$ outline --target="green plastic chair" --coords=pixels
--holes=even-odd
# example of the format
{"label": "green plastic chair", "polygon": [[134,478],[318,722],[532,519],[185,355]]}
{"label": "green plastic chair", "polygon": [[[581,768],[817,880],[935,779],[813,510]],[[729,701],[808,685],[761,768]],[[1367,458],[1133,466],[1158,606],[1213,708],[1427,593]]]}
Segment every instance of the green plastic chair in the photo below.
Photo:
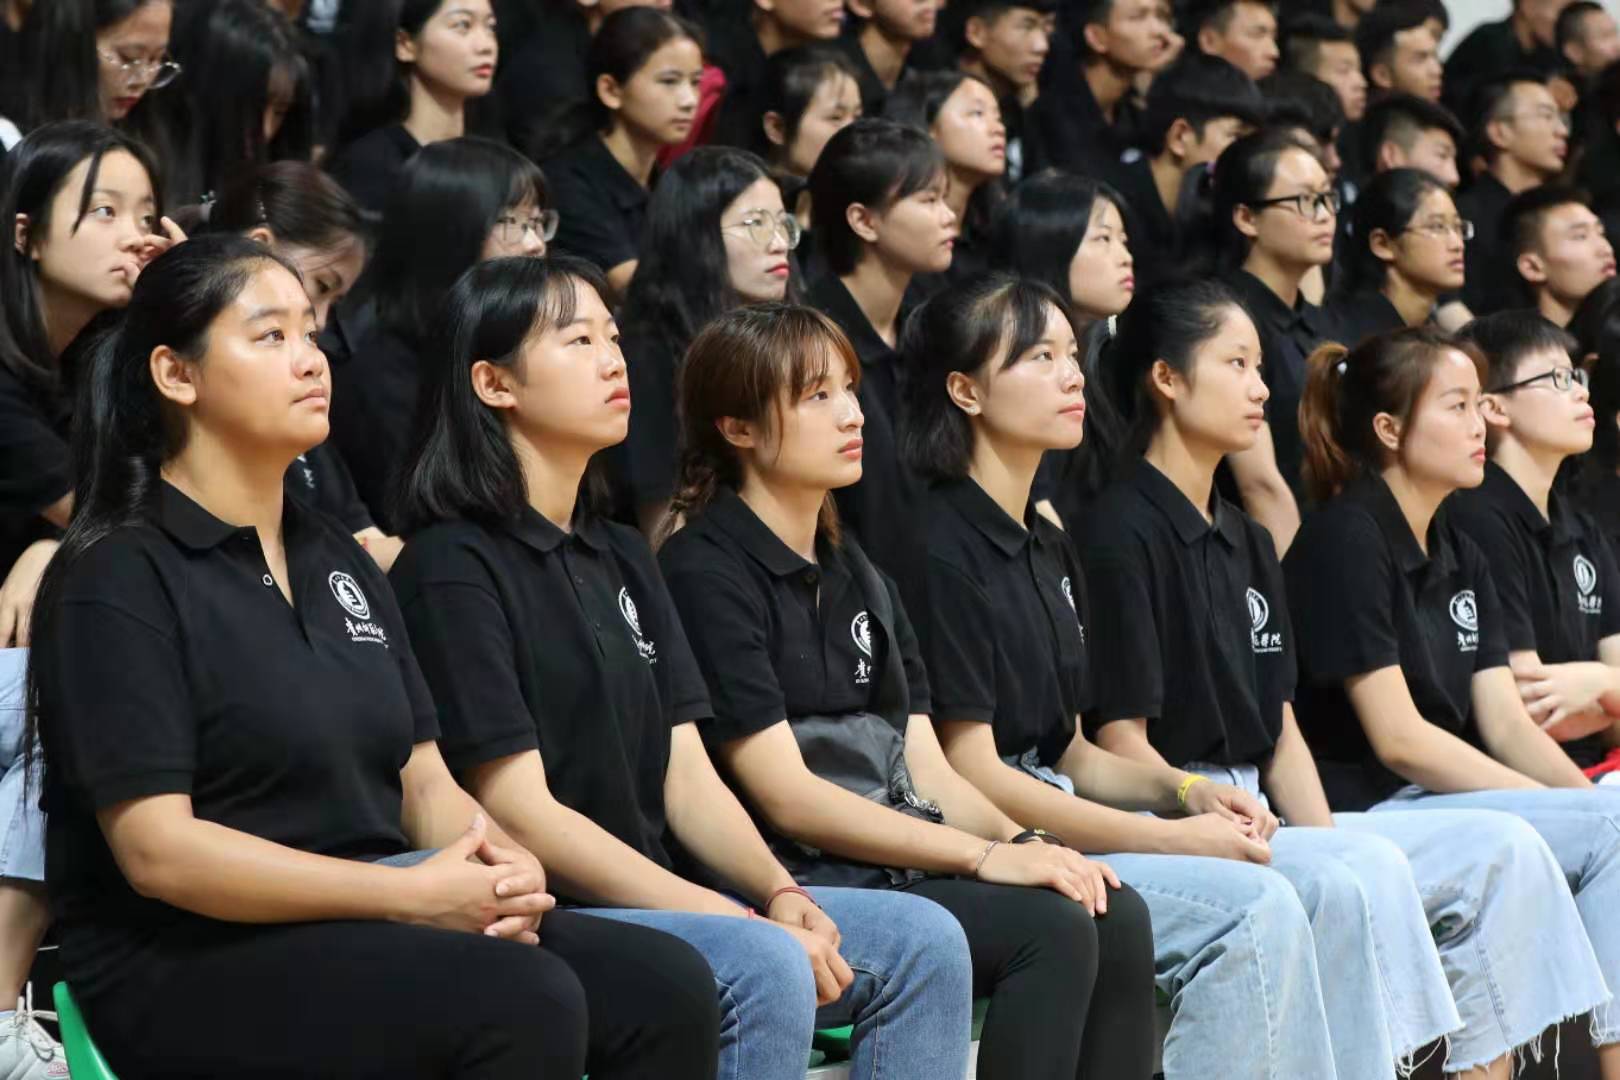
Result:
{"label": "green plastic chair", "polygon": [[74,1080],[117,1080],[116,1075],[106,1062],[93,1040],[67,983],[59,982],[54,986],[53,993],[63,1045]]}

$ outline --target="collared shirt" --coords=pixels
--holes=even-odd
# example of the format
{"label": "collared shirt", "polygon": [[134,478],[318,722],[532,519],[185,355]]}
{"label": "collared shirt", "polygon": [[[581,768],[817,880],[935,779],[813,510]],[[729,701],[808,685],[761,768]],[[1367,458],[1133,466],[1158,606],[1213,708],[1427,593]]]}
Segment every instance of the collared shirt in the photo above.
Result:
{"label": "collared shirt", "polygon": [[641,235],[645,224],[649,192],[616,161],[603,139],[593,134],[578,145],[545,162],[543,167],[560,220],[555,241],[557,251],[589,260],[606,272],[623,263],[638,260]]}
{"label": "collared shirt", "polygon": [[669,867],[664,796],[673,727],[711,716],[704,684],[646,540],[630,527],[602,521],[583,509],[567,533],[527,506],[516,521],[494,525],[451,520],[411,536],[390,574],[414,645],[438,705],[444,757],[456,772],[535,749],[543,758],[552,795],[651,860]]}
{"label": "collared shirt", "polygon": [[1370,337],[1405,328],[1406,324],[1402,316],[1386,296],[1378,290],[1363,290],[1331,297],[1326,307],[1327,317],[1341,343],[1352,349]]}
{"label": "collared shirt", "polygon": [[724,487],[709,506],[684,526],[661,550],[659,561],[711,694],[715,719],[704,726],[706,737],[721,743],[750,736],[792,717],[878,711],[880,686],[890,649],[899,648],[906,675],[910,714],[930,712],[928,683],[915,638],[893,583],[881,577],[895,611],[897,642],[889,641],[871,614],[856,561],[865,557],[849,544],[835,546],[820,536],[814,563],[794,552],[730,489]]}
{"label": "collared shirt", "polygon": [[1110,124],[1077,63],[1062,71],[1062,66],[1049,59],[1043,70],[1041,94],[1027,111],[1027,129],[1040,152],[1025,163],[1025,176],[1050,166],[1094,176],[1108,163],[1119,161],[1123,152],[1132,146],[1140,112],[1128,96],[1116,106],[1115,120]]}
{"label": "collared shirt", "polygon": [[[1545,517],[1526,493],[1503,468],[1488,462],[1484,483],[1478,488],[1456,492],[1449,509],[1457,528],[1480,546],[1489,561],[1497,590],[1507,648],[1510,652],[1534,651],[1545,664],[1598,660],[1599,642],[1620,632],[1620,574],[1606,539],[1592,517],[1571,507],[1556,491],[1549,496],[1549,517]],[[1608,753],[1599,735],[1561,745],[1582,768],[1599,763]]]}
{"label": "collared shirt", "polygon": [[1467,243],[1465,253],[1465,283],[1461,294],[1464,302],[1474,314],[1487,314],[1505,307],[1523,306],[1517,271],[1505,257],[1505,238],[1501,233],[1502,216],[1513,195],[1493,174],[1487,172],[1479,174],[1455,200],[1460,216],[1476,224],[1475,238]]}
{"label": "collared shirt", "polygon": [[0,582],[26,547],[38,540],[59,537],[60,531],[39,515],[73,491],[68,433],[71,405],[66,395],[31,386],[0,364]]}
{"label": "collared shirt", "polygon": [[158,985],[172,957],[220,930],[216,922],[137,894],[121,874],[97,822],[96,811],[130,800],[169,794],[189,794],[195,817],[303,851],[343,858],[378,858],[405,852],[400,773],[416,744],[438,737],[435,713],[386,579],[341,525],[288,499],[282,521],[291,604],[270,575],[256,531],[221,521],[165,483],[146,522],[116,528],[67,569],[55,617],[36,646],[46,761],[47,863],[54,918],[62,934],[64,965],[77,993],[92,999],[116,985],[127,993]]}
{"label": "collared shirt", "polygon": [[369,304],[353,312],[346,325],[354,351],[348,361],[332,365],[331,441],[351,473],[358,494],[384,532],[396,533],[390,512],[396,475],[408,454],[410,433],[422,385],[421,360],[417,349],[407,340],[378,323],[375,307]]}
{"label": "collared shirt", "polygon": [[1457,530],[1444,506],[1434,518],[1422,548],[1383,478],[1366,475],[1307,519],[1284,559],[1285,580],[1299,645],[1300,669],[1296,709],[1301,726],[1317,757],[1330,804],[1337,810],[1364,810],[1407,783],[1378,762],[1344,688],[1345,680],[1398,664],[1419,714],[1431,724],[1480,746],[1472,710],[1471,687],[1475,673],[1508,664],[1503,622],[1490,566],[1477,544]]}
{"label": "collared shirt", "polygon": [[1231,272],[1225,280],[1235,289],[1254,320],[1260,336],[1264,378],[1272,394],[1266,407],[1279,470],[1298,498],[1302,490],[1303,444],[1298,426],[1298,409],[1306,380],[1306,359],[1322,342],[1332,337],[1331,324],[1323,311],[1300,296],[1291,308],[1268,285],[1244,269]]}
{"label": "collared shirt", "polygon": [[399,187],[407,163],[421,149],[421,145],[402,124],[392,124],[375,130],[357,139],[342,149],[326,168],[342,184],[362,207],[378,213],[382,212],[393,192]]}
{"label": "collared shirt", "polygon": [[1006,514],[976,482],[966,479],[936,485],[929,493],[931,527],[926,540],[931,619],[923,646],[936,720],[991,723],[998,751],[1003,757],[1035,751],[1040,762],[1053,767],[1073,740],[1077,718],[1088,706],[1091,689],[1085,582],[1068,536],[1030,508],[1022,524]]}
{"label": "collared shirt", "polygon": [[1114,186],[1126,200],[1127,206],[1120,207],[1133,251],[1142,253],[1134,268],[1138,293],[1151,284],[1174,275],[1182,250],[1182,237],[1171,210],[1166,208],[1154,180],[1149,159],[1142,155],[1131,160],[1099,163],[1098,174]]}
{"label": "collared shirt", "polygon": [[301,455],[292,463],[284,477],[284,488],[287,494],[302,499],[306,504],[339,521],[354,534],[374,526],[372,516],[359,496],[351,474],[333,445],[329,442],[312,449]]}
{"label": "collared shirt", "polygon": [[1090,642],[1098,671],[1094,703],[1085,718],[1089,732],[1117,720],[1146,719],[1149,741],[1169,763],[1206,762],[1235,765],[1268,761],[1282,728],[1282,706],[1293,697],[1295,674],[1294,641],[1278,559],[1268,532],[1217,494],[1212,497],[1213,523],[1155,466],[1140,460],[1098,500],[1078,537],[1091,600]]}

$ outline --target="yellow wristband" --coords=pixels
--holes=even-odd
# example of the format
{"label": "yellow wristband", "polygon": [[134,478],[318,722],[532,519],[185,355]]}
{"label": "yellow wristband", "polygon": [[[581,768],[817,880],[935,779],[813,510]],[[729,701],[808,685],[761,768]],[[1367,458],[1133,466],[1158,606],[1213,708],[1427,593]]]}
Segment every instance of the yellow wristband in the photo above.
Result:
{"label": "yellow wristband", "polygon": [[1208,778],[1202,775],[1192,774],[1185,778],[1180,784],[1177,791],[1177,800],[1180,807],[1185,809],[1188,795],[1193,786],[1201,782],[1207,782]]}

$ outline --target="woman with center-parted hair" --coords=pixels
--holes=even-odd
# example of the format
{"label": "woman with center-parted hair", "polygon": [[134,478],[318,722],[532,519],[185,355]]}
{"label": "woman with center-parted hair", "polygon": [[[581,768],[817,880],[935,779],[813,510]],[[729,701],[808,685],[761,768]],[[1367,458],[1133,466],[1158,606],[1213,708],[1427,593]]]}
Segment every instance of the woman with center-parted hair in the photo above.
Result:
{"label": "woman with center-parted hair", "polygon": [[[615,322],[602,299],[603,277],[588,262],[560,259],[494,261],[465,273],[447,300],[445,345],[437,354],[402,488],[401,509],[410,539],[390,575],[438,706],[448,762],[501,824],[543,857],[558,892],[601,917],[664,930],[689,942],[709,959],[715,974],[686,988],[721,1000],[720,1075],[751,1080],[802,1080],[814,1025],[854,1023],[852,1075],[932,1080],[965,1072],[969,1031],[969,959],[960,928],[947,912],[924,898],[872,890],[798,887],[714,769],[696,729],[712,713],[704,684],[645,537],[597,515],[583,482],[594,455],[625,438],[631,398]],[[696,883],[676,869],[700,874],[728,892]]]}
{"label": "woman with center-parted hair", "polygon": [[1322,502],[1283,561],[1291,615],[1299,640],[1299,724],[1314,745],[1328,802],[1336,810],[1497,810],[1520,817],[1539,833],[1562,869],[1589,942],[1571,941],[1563,919],[1546,915],[1518,922],[1518,950],[1552,969],[1534,980],[1536,1006],[1559,994],[1552,1018],[1576,1015],[1591,1001],[1591,1031],[1605,1077],[1620,1075],[1620,1015],[1601,984],[1620,985],[1620,934],[1612,920],[1620,888],[1620,792],[1595,788],[1528,711],[1515,684],[1496,587],[1488,560],[1445,505],[1451,493],[1482,484],[1487,459],[1483,391],[1510,391],[1490,382],[1483,358],[1442,333],[1420,326],[1372,338],[1352,350],[1327,345],[1312,355],[1300,421],[1307,445],[1306,480]]}
{"label": "woman with center-parted hair", "polygon": [[[1108,853],[1109,864],[1145,899],[1153,921],[1158,986],[1172,1000],[1173,1018],[1163,1053],[1166,1080],[1225,1074],[1273,1080],[1344,1075],[1336,1067],[1312,935],[1312,918],[1364,928],[1367,914],[1353,881],[1325,891],[1308,913],[1287,881],[1263,866],[1271,857],[1265,811],[1249,793],[1169,768],[1128,761],[1093,746],[1078,724],[1093,695],[1086,584],[1070,539],[1031,507],[1031,488],[1043,452],[1072,448],[1081,441],[1086,405],[1072,327],[1052,291],[1002,275],[956,285],[928,301],[909,321],[905,342],[904,450],[910,466],[929,478],[927,543],[911,557],[925,565],[929,625],[919,628],[936,726],[948,763],[1019,826],[1049,830],[1080,851]],[[1341,980],[1365,970],[1347,955],[1332,974]],[[1186,812],[1172,820],[1130,811]]]}
{"label": "woman with center-parted hair", "polygon": [[839,528],[830,492],[860,476],[859,364],[846,338],[826,316],[806,308],[764,304],[723,315],[694,340],[682,371],[683,485],[668,523],[687,520],[660,551],[660,563],[715,705],[703,733],[800,883],[903,889],[942,904],[963,926],[973,958],[975,994],[990,998],[977,1067],[979,1077],[1062,1080],[1093,1076],[1144,1080],[1152,1072],[1155,1038],[1151,926],[1141,899],[1101,864],[1088,861],[1049,835],[1021,828],[949,767],[930,724],[927,678],[909,620],[895,588]]}
{"label": "woman with center-parted hair", "polygon": [[283,476],[294,457],[326,437],[329,384],[308,295],[290,267],[252,240],[214,235],[180,245],[142,271],[123,321],[88,361],[75,433],[76,512],[42,587],[30,668],[29,727],[43,743],[48,879],[65,973],[109,1062],[121,1077],[443,1077],[577,1080],[583,1071],[627,1078],[671,1074],[711,1078],[716,1016],[711,999],[682,989],[709,976],[699,955],[659,933],[554,912],[539,862],[508,840],[452,778],[434,742],[438,721],[385,577],[340,524],[283,497]]}
{"label": "woman with center-parted hair", "polygon": [[[1127,435],[1112,466],[1114,481],[1075,529],[1092,596],[1092,645],[1102,671],[1087,721],[1100,745],[1126,757],[1240,785],[1288,822],[1272,836],[1272,866],[1307,898],[1330,882],[1361,890],[1371,917],[1367,927],[1317,922],[1318,964],[1337,975],[1323,984],[1342,1076],[1384,1072],[1449,1031],[1449,1071],[1473,1077],[1504,1076],[1515,1051],[1581,1003],[1576,996],[1550,1000],[1538,987],[1559,965],[1563,947],[1584,948],[1555,863],[1534,831],[1502,814],[1457,810],[1447,814],[1331,814],[1317,769],[1294,716],[1296,642],[1280,565],[1269,535],[1215,490],[1218,462],[1258,439],[1268,392],[1261,376],[1259,334],[1232,291],[1217,281],[1156,285],[1132,302],[1104,364],[1103,392],[1114,399]],[[1348,959],[1369,951],[1384,1001],[1359,995]],[[1522,926],[1549,923],[1547,941],[1528,947]]]}

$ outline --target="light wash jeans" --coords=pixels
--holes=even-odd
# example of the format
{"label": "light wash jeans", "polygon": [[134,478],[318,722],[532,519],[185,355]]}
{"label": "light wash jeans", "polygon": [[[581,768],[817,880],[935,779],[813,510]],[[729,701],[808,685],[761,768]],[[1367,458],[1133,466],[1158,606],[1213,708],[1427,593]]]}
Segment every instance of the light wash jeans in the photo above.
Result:
{"label": "light wash jeans", "polygon": [[39,806],[43,777],[41,756],[35,753],[32,784],[26,784],[22,750],[25,719],[25,691],[28,649],[0,649],[0,877],[35,882],[44,881],[44,847],[45,815]]}
{"label": "light wash jeans", "polygon": [[[1522,966],[1500,971],[1500,981],[1509,987],[1525,987],[1510,1004],[1498,1001],[1498,1011],[1511,1004],[1530,1025],[1547,1025],[1591,1010],[1592,1040],[1598,1047],[1620,1042],[1620,1014],[1609,990],[1620,983],[1620,836],[1620,792],[1611,788],[1499,790],[1437,795],[1410,785],[1363,816],[1374,821],[1438,813],[1494,811],[1521,819],[1544,841],[1553,858],[1551,880],[1564,879],[1565,889],[1548,884],[1548,873],[1538,871],[1529,883],[1538,903],[1521,902],[1498,917],[1507,931],[1491,945]],[[1486,908],[1503,903],[1501,885],[1526,883],[1525,868],[1517,867],[1500,877],[1496,896],[1486,896]],[[1454,855],[1468,849],[1453,839],[1452,873],[1462,873]]]}
{"label": "light wash jeans", "polygon": [[840,951],[856,978],[841,1000],[818,1012],[811,969],[803,947],[786,931],[768,921],[666,911],[588,908],[581,913],[655,928],[687,941],[711,963],[720,995],[721,1020],[718,1080],[803,1080],[814,1028],[853,1023],[851,1076],[860,1080],[958,1080],[966,1075],[970,1038],[972,985],[969,949],[960,923],[942,907],[924,898],[887,890],[812,887],[809,892],[838,926],[842,939]]}
{"label": "light wash jeans", "polygon": [[[1152,918],[1157,985],[1171,1002],[1172,1020],[1163,1051],[1164,1080],[1390,1080],[1392,1057],[1367,1053],[1368,1067],[1346,1072],[1337,1066],[1309,918],[1297,892],[1283,876],[1263,866],[1216,858],[1123,853],[1102,856],[1146,901]],[[1008,763],[1073,795],[1071,781],[1027,756],[1010,758]]]}

